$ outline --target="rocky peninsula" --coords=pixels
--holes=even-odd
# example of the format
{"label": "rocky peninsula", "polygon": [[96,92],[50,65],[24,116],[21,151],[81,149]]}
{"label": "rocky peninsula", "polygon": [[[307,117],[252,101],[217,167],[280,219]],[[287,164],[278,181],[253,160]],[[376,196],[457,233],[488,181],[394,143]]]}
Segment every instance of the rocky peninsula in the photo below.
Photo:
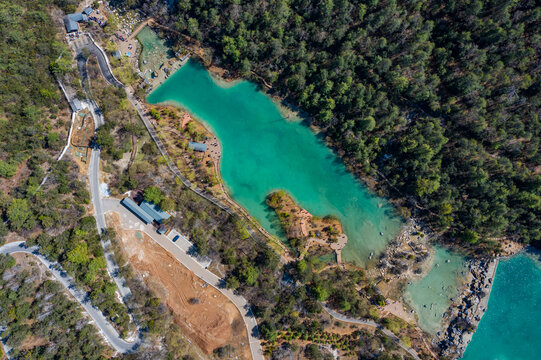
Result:
{"label": "rocky peninsula", "polygon": [[314,216],[297,204],[289,194],[282,190],[273,192],[267,195],[266,201],[267,205],[274,210],[286,235],[291,246],[297,250],[301,259],[315,248],[331,250],[336,253],[336,260],[338,264],[342,264],[341,253],[347,242],[347,236],[344,234],[341,222],[334,216],[330,215],[323,217]]}

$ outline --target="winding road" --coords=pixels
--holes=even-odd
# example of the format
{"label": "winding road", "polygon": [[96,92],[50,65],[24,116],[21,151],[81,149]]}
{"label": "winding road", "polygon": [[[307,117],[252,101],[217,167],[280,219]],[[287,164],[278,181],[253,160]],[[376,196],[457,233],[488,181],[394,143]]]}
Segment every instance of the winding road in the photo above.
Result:
{"label": "winding road", "polygon": [[48,269],[55,277],[84,308],[108,343],[117,351],[123,353],[131,353],[136,351],[140,343],[140,337],[137,341],[129,342],[122,339],[100,310],[91,304],[88,293],[77,288],[75,280],[64,271],[58,263],[49,261],[46,257],[40,254],[38,246],[28,248],[24,245],[24,241],[19,241],[6,244],[0,248],[0,254],[8,254],[23,253],[35,256],[41,263],[45,265]]}
{"label": "winding road", "polygon": [[[225,281],[206,269],[183,249],[177,246],[164,236],[157,234],[151,225],[146,226],[140,223],[141,229],[197,276],[215,288],[228,298],[238,309],[244,321],[248,334],[250,348],[253,360],[264,360],[263,352],[261,347],[257,322],[248,303],[244,298],[225,287]],[[121,206],[119,200],[113,199],[102,200],[101,190],[99,184],[99,168],[100,152],[98,148],[92,151],[88,172],[90,182],[91,198],[94,208],[94,214],[100,234],[107,228],[104,215],[108,211],[115,211],[125,217],[129,216],[136,219],[128,210]],[[125,88],[127,96],[137,110],[152,138],[168,162],[169,169],[189,188],[229,213],[234,215],[234,212],[211,195],[206,193],[189,182],[171,161],[163,145],[146,116],[131,93]],[[103,76],[113,86],[124,88],[123,84],[115,78],[105,53],[94,41],[90,35],[83,35],[83,39],[74,41],[75,48],[79,55],[84,47],[93,55],[97,57],[98,63]],[[131,294],[130,290],[124,284],[124,280],[117,276],[118,267],[111,252],[105,250],[109,248],[110,242],[101,242],[105,252],[108,270],[117,285],[123,299]],[[95,105],[91,109],[96,128],[103,124],[103,118]],[[78,61],[78,67],[82,76],[86,76],[86,59],[83,63]]]}
{"label": "winding road", "polygon": [[198,277],[215,288],[228,298],[236,307],[239,311],[243,319],[247,330],[251,353],[254,360],[264,360],[256,319],[248,303],[244,298],[233,291],[225,287],[225,281],[207,269],[195,258],[189,254],[191,244],[183,237],[175,242],[170,239],[172,236],[161,235],[157,233],[155,227],[150,224],[145,225],[127,209],[121,205],[118,199],[109,198],[103,200],[103,212],[114,212],[120,215],[121,224],[124,229],[142,231],[173,256],[183,265],[191,271]]}

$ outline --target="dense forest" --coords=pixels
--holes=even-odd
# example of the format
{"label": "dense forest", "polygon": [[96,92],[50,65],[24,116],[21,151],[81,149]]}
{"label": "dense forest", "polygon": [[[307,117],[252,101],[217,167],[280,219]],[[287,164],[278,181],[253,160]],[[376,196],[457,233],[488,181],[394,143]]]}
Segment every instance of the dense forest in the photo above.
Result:
{"label": "dense forest", "polygon": [[539,151],[541,94],[541,7],[534,1],[485,0],[440,2],[427,0],[411,1],[302,0],[280,1],[218,1],[180,0],[169,10],[161,1],[127,0],[124,4],[139,8],[163,22],[214,48],[217,62],[243,76],[259,75],[274,87],[272,91],[307,111],[315,124],[325,129],[330,141],[351,168],[361,175],[379,178],[390,197],[399,200],[406,216],[413,211],[435,229],[464,244],[479,249],[497,249],[503,237],[530,244],[541,239],[541,155]]}
{"label": "dense forest", "polygon": [[[0,4],[0,29],[1,35],[0,58],[0,75],[3,80],[0,84],[0,213],[4,221],[0,221],[0,240],[10,231],[26,233],[39,229],[58,231],[71,226],[84,212],[83,205],[87,203],[89,195],[83,183],[76,178],[76,168],[66,161],[55,162],[63,146],[66,137],[69,118],[68,107],[53,77],[55,69],[64,68],[69,69],[72,59],[64,43],[55,40],[56,32],[46,11],[46,6],[51,1],[20,1],[16,3],[2,0]],[[43,186],[39,186],[48,171],[48,180]]]}

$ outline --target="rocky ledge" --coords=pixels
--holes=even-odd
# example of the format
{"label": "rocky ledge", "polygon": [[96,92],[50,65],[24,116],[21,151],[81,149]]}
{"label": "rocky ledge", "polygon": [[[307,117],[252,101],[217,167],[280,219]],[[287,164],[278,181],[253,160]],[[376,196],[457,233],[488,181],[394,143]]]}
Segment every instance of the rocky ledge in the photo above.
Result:
{"label": "rocky ledge", "polygon": [[486,310],[487,305],[497,264],[497,259],[474,259],[469,261],[468,267],[470,272],[470,281],[465,287],[463,292],[459,297],[460,300],[451,306],[446,315],[451,319],[446,330],[438,333],[439,341],[440,355],[450,358],[460,358],[463,354],[468,344],[471,340],[474,332],[477,326]]}

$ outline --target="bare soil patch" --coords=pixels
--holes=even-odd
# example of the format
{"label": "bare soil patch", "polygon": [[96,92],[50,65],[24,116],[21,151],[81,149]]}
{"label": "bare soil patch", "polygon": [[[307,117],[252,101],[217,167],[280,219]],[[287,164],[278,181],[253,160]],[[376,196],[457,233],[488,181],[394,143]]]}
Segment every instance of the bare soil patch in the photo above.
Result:
{"label": "bare soil patch", "polygon": [[122,246],[133,267],[145,280],[147,284],[157,295],[164,302],[172,309],[177,323],[181,326],[186,336],[206,353],[211,354],[214,349],[230,344],[235,347],[239,358],[246,359],[251,359],[246,328],[238,310],[224,295],[198,278],[143,232],[124,230],[119,226],[117,214],[108,216],[113,222],[115,229],[120,236]]}

